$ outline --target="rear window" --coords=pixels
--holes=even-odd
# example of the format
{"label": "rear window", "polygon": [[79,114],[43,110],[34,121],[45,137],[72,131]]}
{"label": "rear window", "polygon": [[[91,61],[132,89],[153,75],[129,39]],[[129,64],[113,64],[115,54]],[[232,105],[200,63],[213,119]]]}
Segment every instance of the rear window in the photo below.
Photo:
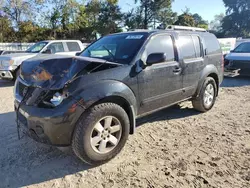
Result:
{"label": "rear window", "polygon": [[81,49],[78,43],[76,42],[68,42],[66,43],[69,50],[70,51],[81,51]]}
{"label": "rear window", "polygon": [[217,39],[214,35],[210,34],[206,36],[204,36],[207,51],[207,55],[214,54],[222,53],[221,52],[221,48],[219,43]]}
{"label": "rear window", "polygon": [[181,49],[182,55],[183,55],[183,59],[189,59],[196,58],[196,53],[194,44],[191,36],[187,35],[186,36],[184,35],[180,35],[178,41],[178,45]]}

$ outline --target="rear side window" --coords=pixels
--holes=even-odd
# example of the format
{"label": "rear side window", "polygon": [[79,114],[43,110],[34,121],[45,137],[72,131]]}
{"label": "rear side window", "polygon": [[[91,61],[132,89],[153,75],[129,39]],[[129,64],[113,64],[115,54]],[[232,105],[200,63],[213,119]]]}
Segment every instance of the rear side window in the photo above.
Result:
{"label": "rear side window", "polygon": [[207,55],[221,53],[221,48],[217,39],[214,35],[210,34],[204,37],[207,51]]}
{"label": "rear side window", "polygon": [[180,35],[178,41],[178,45],[181,49],[182,55],[183,55],[183,59],[189,59],[196,58],[196,53],[195,48],[192,37],[188,35],[184,36],[186,35]]}
{"label": "rear side window", "polygon": [[62,43],[60,42],[55,42],[57,43],[53,43],[48,46],[47,49],[51,49],[51,50],[53,54],[56,53],[60,52],[64,52],[64,48]]}
{"label": "rear side window", "polygon": [[78,43],[76,42],[66,42],[67,46],[70,52],[71,51],[81,51],[81,49]]}
{"label": "rear side window", "polygon": [[171,36],[167,35],[159,35],[157,36],[153,36],[149,43],[148,44],[146,49],[147,55],[147,56],[153,53],[166,53],[167,57],[167,61],[173,61],[175,60],[175,56],[173,44],[173,40],[172,40]]}
{"label": "rear side window", "polygon": [[197,59],[198,57],[202,57],[202,51],[200,39],[198,36],[192,36],[195,48],[196,54]]}

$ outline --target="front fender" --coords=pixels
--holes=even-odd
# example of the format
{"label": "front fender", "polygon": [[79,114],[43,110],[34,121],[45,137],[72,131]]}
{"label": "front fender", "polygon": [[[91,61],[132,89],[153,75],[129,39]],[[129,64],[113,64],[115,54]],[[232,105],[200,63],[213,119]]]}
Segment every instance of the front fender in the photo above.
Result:
{"label": "front fender", "polygon": [[197,89],[196,94],[195,96],[199,96],[201,90],[204,82],[206,78],[210,75],[216,76],[217,81],[218,79],[218,83],[220,82],[219,79],[219,74],[218,69],[212,64],[210,64],[206,66],[203,70],[200,75],[199,81]]}
{"label": "front fender", "polygon": [[112,97],[123,101],[119,101],[121,102],[126,102],[126,106],[128,110],[128,114],[130,121],[130,134],[133,134],[135,131],[136,124],[135,120],[137,112],[137,104],[136,97],[132,90],[125,84],[121,82],[113,80],[105,80],[101,81],[98,81],[98,83],[93,83],[85,86],[81,89],[71,94],[74,97],[78,104],[78,112],[79,116],[81,114],[87,109],[93,105],[97,103],[102,101],[106,101],[105,99],[111,100],[112,102]]}
{"label": "front fender", "polygon": [[84,107],[87,108],[99,101],[106,98],[107,97],[116,96],[121,97],[127,101],[129,105],[133,106],[135,110],[136,113],[137,111],[136,98],[134,93],[133,92],[128,86],[121,82],[113,80],[103,80],[93,84],[93,83],[84,87],[79,91],[76,92],[79,93],[73,96],[77,96],[78,99],[83,99],[84,103]]}

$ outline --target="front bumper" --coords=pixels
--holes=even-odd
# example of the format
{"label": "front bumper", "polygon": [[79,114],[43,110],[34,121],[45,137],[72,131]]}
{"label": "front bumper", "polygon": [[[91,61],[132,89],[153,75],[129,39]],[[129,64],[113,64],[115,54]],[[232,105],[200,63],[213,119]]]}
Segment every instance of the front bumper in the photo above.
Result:
{"label": "front bumper", "polygon": [[12,72],[8,70],[0,70],[0,77],[1,79],[5,79],[12,80],[14,78]]}
{"label": "front bumper", "polygon": [[[51,145],[60,146],[67,146],[71,145],[72,136],[76,124],[79,118],[83,112],[83,110],[80,106],[79,107],[74,99],[65,103],[56,108],[52,109],[38,108],[38,107],[23,105],[20,106],[18,114],[18,118],[17,120],[22,128],[22,130],[26,130],[26,133],[35,140],[39,142]],[[15,112],[17,110],[19,103],[16,99],[15,103]]]}
{"label": "front bumper", "polygon": [[226,67],[224,71],[224,76],[227,77],[235,77],[240,75],[240,73],[239,73],[241,69],[229,68]]}

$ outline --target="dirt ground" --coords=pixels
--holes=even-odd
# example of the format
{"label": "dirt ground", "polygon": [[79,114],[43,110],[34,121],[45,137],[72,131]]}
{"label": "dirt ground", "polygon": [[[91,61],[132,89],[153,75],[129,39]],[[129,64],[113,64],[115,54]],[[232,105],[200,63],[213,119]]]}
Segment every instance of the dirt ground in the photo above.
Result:
{"label": "dirt ground", "polygon": [[73,156],[65,154],[56,148],[37,143],[26,137],[18,141],[13,108],[13,83],[0,80],[0,187],[30,187],[34,188],[51,187],[76,187],[89,188],[94,187],[98,188],[125,187],[145,187],[154,188],[163,187],[168,188],[191,187],[197,188],[201,187],[210,188],[250,188],[250,79],[242,78],[224,79],[217,103],[210,112],[203,114],[198,113],[192,109],[190,102],[186,102],[177,106],[156,113],[138,120],[138,127],[135,135],[130,136],[125,148],[115,159],[104,165],[93,168],[83,163]]}

